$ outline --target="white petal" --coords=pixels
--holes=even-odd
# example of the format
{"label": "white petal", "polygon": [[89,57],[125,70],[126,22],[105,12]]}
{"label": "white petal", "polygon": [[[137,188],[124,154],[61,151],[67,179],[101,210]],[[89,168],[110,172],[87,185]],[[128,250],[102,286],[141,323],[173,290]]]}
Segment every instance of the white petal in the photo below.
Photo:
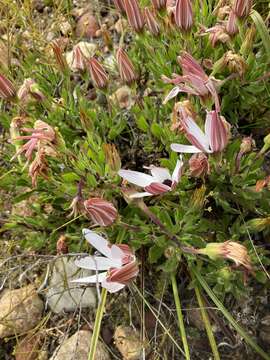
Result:
{"label": "white petal", "polygon": [[[116,264],[117,262],[121,264],[120,267],[122,264],[122,260],[121,260],[125,255],[123,251],[116,245],[112,245],[111,249],[112,257],[113,260]],[[119,266],[114,266],[117,267]]]}
{"label": "white petal", "polygon": [[175,87],[168,93],[163,102],[163,104],[166,104],[168,101],[177,96],[178,93],[181,92],[181,89],[177,86]]}
{"label": "white petal", "polygon": [[177,183],[178,183],[181,176],[181,171],[183,164],[182,158],[179,160],[177,160],[176,166],[173,172],[172,177],[172,181],[176,182]]}
{"label": "white petal", "polygon": [[185,120],[185,122],[187,126],[187,132],[191,134],[204,149],[206,153],[207,152],[211,149],[210,148],[209,142],[207,137],[200,128],[191,117],[188,116]]}
{"label": "white petal", "polygon": [[115,268],[121,267],[122,263],[120,260],[113,260],[108,258],[95,256],[88,256],[81,259],[75,261],[75,265],[81,268],[92,270],[107,270],[112,267],[117,267]]}
{"label": "white petal", "polygon": [[114,293],[124,288],[125,286],[125,285],[120,283],[114,282],[109,282],[106,280],[104,280],[101,285],[104,288],[108,290],[108,292],[113,293]]}
{"label": "white petal", "polygon": [[107,275],[107,272],[102,272],[104,273],[101,273],[86,277],[70,281],[73,283],[93,283],[102,282],[106,279]]}
{"label": "white petal", "polygon": [[171,146],[170,146],[173,151],[181,153],[198,153],[203,152],[196,147],[191,145],[185,145],[173,143]]}
{"label": "white petal", "polygon": [[150,168],[150,169],[152,176],[156,179],[153,181],[162,183],[166,180],[171,180],[171,175],[168,169],[167,168],[157,167],[154,166]]}
{"label": "white petal", "polygon": [[83,229],[83,234],[86,240],[95,248],[102,254],[108,257],[108,258],[112,258],[110,243],[105,239],[101,236],[94,232],[88,229]]}
{"label": "white petal", "polygon": [[153,177],[150,175],[135,171],[129,170],[120,170],[118,173],[118,175],[122,177],[122,178],[135,185],[143,187],[150,185],[153,181]]}
{"label": "white petal", "polygon": [[149,196],[153,196],[153,194],[146,192],[136,192],[138,193],[133,193],[133,194],[128,197],[130,198],[141,198]]}

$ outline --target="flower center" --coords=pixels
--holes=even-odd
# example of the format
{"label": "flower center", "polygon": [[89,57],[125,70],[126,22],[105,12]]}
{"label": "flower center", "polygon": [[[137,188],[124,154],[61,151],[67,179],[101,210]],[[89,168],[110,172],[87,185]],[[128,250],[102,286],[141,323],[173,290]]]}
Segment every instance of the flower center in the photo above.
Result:
{"label": "flower center", "polygon": [[163,181],[163,184],[168,186],[171,187],[172,185],[172,180],[168,179],[167,179]]}

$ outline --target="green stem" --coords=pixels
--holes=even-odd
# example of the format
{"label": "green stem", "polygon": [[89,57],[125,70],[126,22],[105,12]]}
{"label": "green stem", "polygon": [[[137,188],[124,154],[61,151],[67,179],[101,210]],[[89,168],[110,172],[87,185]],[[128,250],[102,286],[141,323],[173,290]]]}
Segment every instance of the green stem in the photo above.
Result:
{"label": "green stem", "polygon": [[213,333],[210,321],[206,310],[205,309],[204,303],[199,289],[198,286],[195,286],[195,292],[200,309],[202,317],[205,327],[209,341],[212,351],[213,355],[215,360],[220,360],[220,358],[218,350],[215,339]]}
{"label": "green stem", "polygon": [[100,331],[101,323],[103,316],[105,305],[106,304],[107,290],[103,288],[102,291],[101,296],[101,300],[98,306],[93,332],[91,341],[90,348],[88,355],[88,360],[94,360],[95,358],[96,349],[98,341],[98,339]]}
{"label": "green stem", "polygon": [[178,319],[179,328],[185,353],[186,359],[189,360],[190,360],[190,354],[187,340],[184,323],[183,317],[180,300],[177,286],[175,274],[171,276],[171,281],[173,290],[174,300],[175,302]]}
{"label": "green stem", "polygon": [[262,359],[269,360],[270,360],[270,355],[267,354],[252,338],[235,320],[230,313],[224,306],[216,296],[207,283],[198,271],[193,267],[191,271],[205,291],[215,304],[222,313],[223,315],[230,323],[246,342],[260,355]]}

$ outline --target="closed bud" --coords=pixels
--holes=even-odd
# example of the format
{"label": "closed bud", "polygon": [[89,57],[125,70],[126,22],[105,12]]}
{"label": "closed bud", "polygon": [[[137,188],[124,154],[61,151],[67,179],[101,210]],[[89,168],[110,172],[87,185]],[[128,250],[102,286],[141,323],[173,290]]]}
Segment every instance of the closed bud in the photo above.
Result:
{"label": "closed bud", "polygon": [[154,35],[156,36],[159,34],[160,30],[159,25],[156,18],[154,13],[153,12],[150,8],[145,8],[144,11],[145,18],[147,27],[150,32]]}
{"label": "closed bud", "polygon": [[253,0],[235,0],[234,2],[233,9],[237,17],[242,18],[248,17],[251,11],[252,6],[253,4]]}
{"label": "closed bud", "polygon": [[[72,58],[71,59],[70,64],[70,68],[73,70],[77,71],[81,71],[85,70],[85,59],[79,44],[78,44],[76,45],[75,45],[71,53]],[[67,58],[67,62],[69,63],[69,61]]]}
{"label": "closed bud", "polygon": [[132,28],[133,30],[137,32],[141,32],[143,30],[144,24],[144,20],[142,12],[139,6],[138,0],[124,0],[125,9],[129,24]]}
{"label": "closed bud", "polygon": [[255,145],[255,143],[251,136],[247,137],[244,137],[242,140],[240,147],[240,152],[243,154],[249,153]]}
{"label": "closed bud", "polygon": [[238,33],[237,18],[235,12],[231,10],[229,14],[229,16],[226,25],[226,29],[227,33],[231,36],[233,36]]}
{"label": "closed bud", "polygon": [[252,267],[249,255],[245,246],[236,242],[231,241],[227,241],[223,243],[208,243],[204,249],[197,250],[197,253],[206,255],[213,260],[216,260],[220,258],[227,259],[231,260],[235,262],[236,266],[243,266],[247,271],[252,271]]}
{"label": "closed bud", "polygon": [[121,159],[115,145],[111,144],[104,144],[103,147],[103,149],[105,153],[106,162],[112,172],[116,172],[116,173],[120,170],[121,166]]}
{"label": "closed bud", "polygon": [[205,201],[205,197],[206,189],[205,185],[203,185],[199,188],[196,188],[193,194],[191,199],[191,203],[192,207],[199,210],[203,208]]}
{"label": "closed bud", "polygon": [[254,44],[254,40],[256,35],[256,27],[253,25],[252,25],[247,29],[244,40],[240,49],[240,53],[245,56],[249,55],[252,50]]}
{"label": "closed bud", "polygon": [[13,99],[16,95],[16,90],[12,82],[3,75],[0,74],[0,98],[4,99],[5,100],[9,100]]}
{"label": "closed bud", "polygon": [[192,4],[191,0],[176,0],[175,17],[175,22],[178,27],[183,31],[189,31],[191,28],[193,24],[193,17]]}
{"label": "closed bud", "polygon": [[190,173],[191,176],[194,177],[202,177],[209,173],[210,171],[210,167],[207,156],[203,153],[196,153],[198,154],[193,154],[189,161]]}
{"label": "closed bud", "polygon": [[159,10],[165,7],[166,5],[166,0],[152,0],[152,4],[155,9]]}
{"label": "closed bud", "polygon": [[113,205],[113,204],[107,201],[100,198],[91,198],[85,201],[84,202],[84,207],[86,211],[86,213],[90,216],[94,223],[99,225],[102,226],[110,226],[116,219],[118,215],[118,213],[116,209]]}
{"label": "closed bud", "polygon": [[51,46],[52,49],[55,57],[56,62],[61,71],[64,72],[66,71],[68,67],[66,59],[63,54],[63,47],[59,38],[58,40],[56,40],[52,41]]}
{"label": "closed bud", "polygon": [[45,100],[45,96],[34,79],[28,78],[29,79],[25,79],[22,85],[19,89],[17,94],[19,99],[22,104],[27,104],[32,101],[30,100],[35,100],[39,102],[41,102]]}
{"label": "closed bud", "polygon": [[126,52],[121,48],[120,47],[117,51],[116,56],[117,63],[120,75],[122,81],[129,84],[130,83],[136,80],[137,76],[133,65]]}
{"label": "closed bud", "polygon": [[97,87],[97,88],[102,89],[106,87],[108,83],[108,76],[103,67],[98,61],[98,60],[93,57],[88,62],[88,66],[93,84]]}

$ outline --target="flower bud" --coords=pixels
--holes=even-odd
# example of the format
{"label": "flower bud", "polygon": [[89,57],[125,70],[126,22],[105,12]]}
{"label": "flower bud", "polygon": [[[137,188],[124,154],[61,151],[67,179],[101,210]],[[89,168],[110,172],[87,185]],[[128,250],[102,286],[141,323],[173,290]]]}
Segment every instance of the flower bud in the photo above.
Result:
{"label": "flower bud", "polygon": [[115,207],[109,202],[100,198],[91,198],[85,201],[84,200],[84,205],[86,212],[90,216],[94,223],[95,223],[101,226],[110,226],[116,219],[118,215],[118,213]]}
{"label": "flower bud", "polygon": [[63,54],[63,48],[61,45],[61,40],[59,39],[57,40],[52,41],[51,46],[52,49],[55,57],[56,62],[61,71],[64,72],[66,71],[68,67],[67,62]]}
{"label": "flower bud", "polygon": [[247,29],[244,40],[240,49],[240,53],[244,56],[245,56],[249,55],[252,50],[254,44],[254,40],[256,35],[256,27],[253,25],[252,25]]}
{"label": "flower bud", "polygon": [[246,154],[246,153],[250,152],[255,145],[255,143],[251,136],[247,137],[244,137],[242,140],[240,147],[240,151],[242,154]]}
{"label": "flower bud", "polygon": [[124,0],[125,9],[129,24],[132,28],[133,30],[137,32],[141,32],[143,30],[144,24],[144,20],[142,12],[139,6],[138,0]]}
{"label": "flower bud", "polygon": [[251,220],[248,221],[246,225],[252,231],[260,232],[270,227],[270,217],[265,217],[267,218],[255,218]]}
{"label": "flower bud", "polygon": [[245,246],[236,242],[231,241],[227,241],[223,243],[208,243],[204,249],[197,250],[197,253],[206,255],[213,260],[216,260],[220,258],[229,259],[235,262],[236,266],[240,266],[241,265],[249,271],[252,271],[251,261]]}
{"label": "flower bud", "polygon": [[45,100],[45,96],[39,88],[39,87],[35,80],[28,78],[29,79],[25,79],[21,87],[19,88],[18,93],[18,97],[21,103],[23,104],[27,104],[33,99],[34,99],[39,102],[41,102]]}
{"label": "flower bud", "polygon": [[69,251],[68,245],[66,241],[67,239],[65,235],[61,235],[58,240],[56,246],[57,253],[58,255],[63,254],[67,254]]}
{"label": "flower bud", "polygon": [[126,52],[121,48],[120,47],[117,51],[116,56],[117,63],[119,70],[120,76],[122,81],[126,83],[130,83],[136,80],[137,76],[133,65]]}
{"label": "flower bud", "polygon": [[183,31],[189,31],[191,28],[193,24],[193,17],[192,4],[191,0],[176,0],[175,17],[175,22],[178,27]]}
{"label": "flower bud", "polygon": [[190,173],[191,176],[194,177],[202,177],[209,173],[210,171],[210,167],[207,156],[203,153],[196,153],[198,154],[193,154],[189,161]]}
{"label": "flower bud", "polygon": [[148,29],[152,34],[156,36],[159,34],[160,30],[159,25],[156,18],[154,13],[153,12],[150,8],[146,8],[144,9],[144,13],[146,24]]}
{"label": "flower bud", "polygon": [[[75,45],[72,51],[72,58],[70,64],[71,69],[77,71],[81,71],[85,70],[85,61],[84,56],[80,47],[78,43],[77,45]],[[67,62],[69,62],[68,59]]]}
{"label": "flower bud", "polygon": [[116,172],[116,173],[120,170],[121,166],[121,159],[115,145],[111,144],[104,144],[103,147],[103,149],[105,153],[106,162],[112,172]]}
{"label": "flower bud", "polygon": [[108,83],[108,76],[103,67],[94,57],[87,62],[93,84],[97,87],[97,88],[102,89],[106,87]]}
{"label": "flower bud", "polygon": [[16,95],[16,91],[14,86],[10,80],[5,77],[5,76],[0,74],[0,98],[4,99],[5,100],[9,100],[13,99]]}
{"label": "flower bud", "polygon": [[155,9],[158,10],[159,10],[165,7],[166,5],[166,0],[152,0],[152,4]]}
{"label": "flower bud", "polygon": [[191,203],[192,207],[199,210],[203,208],[205,201],[206,186],[204,185],[203,184],[200,188],[196,188],[193,194],[191,199]]}
{"label": "flower bud", "polygon": [[235,0],[234,2],[233,9],[237,17],[241,18],[248,17],[251,11],[252,6],[253,4],[253,0]]}
{"label": "flower bud", "polygon": [[226,24],[226,30],[229,35],[232,36],[238,33],[237,18],[235,12],[231,10],[229,14],[228,20]]}

